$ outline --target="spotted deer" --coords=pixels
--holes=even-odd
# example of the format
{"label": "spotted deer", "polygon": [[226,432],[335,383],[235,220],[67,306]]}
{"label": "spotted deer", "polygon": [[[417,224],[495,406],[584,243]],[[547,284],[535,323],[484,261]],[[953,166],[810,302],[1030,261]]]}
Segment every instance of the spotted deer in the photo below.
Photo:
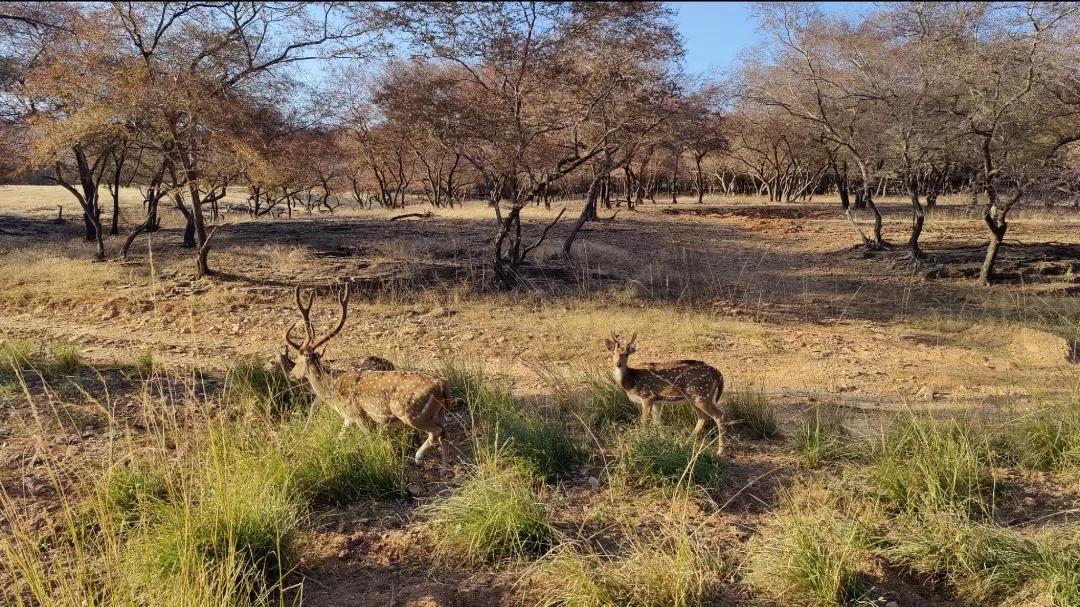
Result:
{"label": "spotted deer", "polygon": [[724,452],[724,413],[719,401],[724,385],[723,376],[718,370],[699,360],[684,360],[645,364],[642,368],[628,367],[628,357],[636,351],[636,332],[624,345],[614,331],[605,342],[608,351],[612,353],[614,368],[613,372],[615,380],[631,400],[641,406],[641,423],[646,424],[651,410],[655,423],[660,421],[660,403],[691,402],[698,419],[692,434],[698,437],[710,417],[718,428],[718,455]]}
{"label": "spotted deer", "polygon": [[[319,399],[326,403],[342,416],[344,423],[338,440],[352,424],[358,424],[366,431],[370,429],[369,421],[379,425],[398,421],[429,435],[413,458],[418,464],[426,451],[436,445],[440,446],[443,470],[447,465],[449,442],[445,435],[444,418],[451,401],[451,390],[447,380],[421,373],[386,370],[360,369],[338,374],[333,373],[322,365],[318,349],[340,332],[347,318],[350,289],[348,283],[337,294],[341,317],[334,328],[324,337],[317,339],[309,315],[315,296],[314,290],[305,299],[298,285],[295,290],[295,300],[303,320],[306,336],[300,344],[291,338],[295,323],[287,329],[284,336],[287,344],[299,353],[296,361],[289,360],[287,347],[282,349],[281,363],[292,379],[299,381],[306,379]],[[374,366],[393,368],[387,360],[370,357],[365,361]]]}

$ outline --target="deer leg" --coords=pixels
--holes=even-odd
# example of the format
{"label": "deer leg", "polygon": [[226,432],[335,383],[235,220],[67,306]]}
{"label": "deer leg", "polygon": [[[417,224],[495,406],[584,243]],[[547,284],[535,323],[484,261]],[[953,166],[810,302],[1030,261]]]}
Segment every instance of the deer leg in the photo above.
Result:
{"label": "deer leg", "polygon": [[662,407],[659,403],[655,403],[651,405],[652,413],[652,417],[654,425],[660,426],[661,424]]}
{"label": "deer leg", "polygon": [[425,452],[435,445],[436,442],[441,442],[439,436],[432,432],[428,432],[428,437],[417,451],[414,457],[414,461],[418,466]]}
{"label": "deer leg", "polygon": [[709,417],[698,402],[693,403],[695,413],[697,417],[697,421],[693,431],[693,437],[699,437]]}
{"label": "deer leg", "polygon": [[639,399],[638,402],[641,407],[641,419],[640,421],[641,425],[646,425],[648,421],[649,414],[651,409],[651,402],[644,399]]}
{"label": "deer leg", "polygon": [[712,418],[717,426],[718,435],[717,438],[718,444],[717,455],[723,455],[724,447],[724,440],[725,426],[723,418],[720,414]]}
{"label": "deer leg", "polygon": [[341,429],[335,439],[335,442],[340,442],[347,432],[350,427],[355,423],[352,419],[345,418]]}

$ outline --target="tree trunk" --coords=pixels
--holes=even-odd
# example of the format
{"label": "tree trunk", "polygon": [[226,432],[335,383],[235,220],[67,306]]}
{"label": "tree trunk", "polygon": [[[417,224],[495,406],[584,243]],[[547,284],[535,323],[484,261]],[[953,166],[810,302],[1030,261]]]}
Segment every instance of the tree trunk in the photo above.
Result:
{"label": "tree trunk", "polygon": [[1008,227],[1004,212],[999,212],[998,218],[994,218],[991,214],[990,209],[992,207],[988,207],[984,215],[984,220],[991,232],[991,237],[983,264],[980,271],[979,281],[988,286],[992,285],[994,264]]}
{"label": "tree trunk", "polygon": [[572,227],[563,244],[563,251],[566,256],[569,256],[573,242],[586,221],[594,221],[598,219],[596,211],[596,204],[599,176],[595,176],[590,184],[586,198],[586,202],[579,217]]}
{"label": "tree trunk", "polygon": [[675,153],[674,162],[674,167],[672,173],[671,184],[671,188],[672,204],[677,204],[677,181],[678,171],[679,155]]}
{"label": "tree trunk", "polygon": [[917,183],[913,178],[909,178],[908,183],[910,198],[912,205],[912,231],[908,241],[907,247],[909,251],[909,255],[914,262],[921,258],[922,253],[918,242],[922,231],[925,217],[924,209],[920,201],[920,197]]}
{"label": "tree trunk", "polygon": [[506,258],[503,252],[506,241],[515,225],[520,229],[519,219],[521,210],[521,206],[514,204],[508,214],[500,219],[500,229],[495,243],[493,271],[497,282],[501,288],[510,289],[516,284],[513,260]]}
{"label": "tree trunk", "polygon": [[695,155],[696,169],[697,173],[698,195],[698,204],[703,204],[704,186],[704,176],[701,165],[703,156]]}
{"label": "tree trunk", "polygon": [[835,163],[831,164],[842,207],[845,217],[849,222],[860,238],[864,246],[869,245],[869,240],[858,225],[853,214],[847,180],[847,175],[846,168],[842,175]]}
{"label": "tree trunk", "polygon": [[113,208],[110,235],[119,235],[118,221],[119,213],[119,190],[121,186],[122,171],[126,158],[126,154],[122,152],[118,156],[114,155],[114,171],[110,189],[113,200]]}

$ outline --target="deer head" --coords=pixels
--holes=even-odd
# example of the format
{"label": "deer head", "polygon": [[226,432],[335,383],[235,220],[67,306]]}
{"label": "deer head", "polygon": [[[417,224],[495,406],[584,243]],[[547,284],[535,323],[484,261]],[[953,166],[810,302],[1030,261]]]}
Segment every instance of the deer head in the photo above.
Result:
{"label": "deer head", "polygon": [[295,288],[295,301],[304,322],[305,336],[303,342],[299,343],[293,340],[291,333],[295,327],[295,323],[287,329],[284,336],[286,343],[298,352],[298,359],[294,362],[284,363],[288,358],[286,349],[282,351],[283,367],[287,368],[290,377],[296,380],[301,380],[312,372],[317,375],[321,372],[320,359],[321,355],[316,350],[340,332],[347,318],[347,308],[350,295],[349,283],[345,283],[344,288],[337,292],[337,297],[341,310],[340,318],[337,324],[326,336],[317,339],[309,316],[311,307],[315,298],[315,292],[311,291],[306,298],[306,303],[300,285]]}
{"label": "deer head", "polygon": [[610,338],[605,340],[605,344],[609,352],[612,353],[614,363],[616,367],[622,367],[626,366],[628,357],[636,351],[636,332],[632,334],[630,338],[625,345],[621,342],[617,333],[612,332]]}

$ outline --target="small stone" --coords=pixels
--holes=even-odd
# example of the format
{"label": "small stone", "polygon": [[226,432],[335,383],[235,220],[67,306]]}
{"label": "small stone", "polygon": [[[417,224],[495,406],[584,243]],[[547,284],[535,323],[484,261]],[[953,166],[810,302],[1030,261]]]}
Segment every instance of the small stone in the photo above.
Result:
{"label": "small stone", "polygon": [[1032,497],[1025,497],[1023,501],[1023,503],[1027,506],[1035,506],[1036,504],[1036,499]]}
{"label": "small stone", "polygon": [[885,607],[899,607],[898,603],[895,601],[888,601],[890,602],[886,603]]}
{"label": "small stone", "polygon": [[598,478],[591,476],[587,479],[587,481],[590,487],[594,489],[598,489],[600,484]]}
{"label": "small stone", "polygon": [[409,495],[415,498],[424,495],[425,491],[424,491],[423,487],[418,484],[414,483],[407,484],[406,490]]}

